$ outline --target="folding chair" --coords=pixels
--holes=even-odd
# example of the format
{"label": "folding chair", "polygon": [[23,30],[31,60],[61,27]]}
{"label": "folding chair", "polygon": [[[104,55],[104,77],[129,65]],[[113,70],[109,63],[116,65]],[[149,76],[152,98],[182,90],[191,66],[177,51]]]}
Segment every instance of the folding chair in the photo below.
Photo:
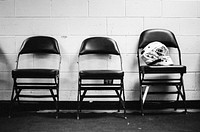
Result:
{"label": "folding chair", "polygon": [[[181,58],[181,52],[180,50],[174,34],[171,31],[163,29],[149,29],[142,32],[139,39],[137,54],[138,62],[139,75],[140,93],[141,113],[143,116],[144,114],[143,109],[147,94],[177,94],[177,98],[175,102],[178,102],[180,96],[182,99],[184,104],[185,114],[187,111],[185,102],[186,98],[184,87],[183,78],[184,73],[186,73],[186,66],[182,65]],[[148,65],[144,64],[142,60],[141,59],[141,53],[142,49],[150,43],[153,42],[157,42],[155,41],[160,42],[173,51],[174,58],[172,59],[178,59],[176,60],[172,60],[177,63],[170,65],[166,66]],[[165,86],[175,86],[176,90],[174,91],[169,91],[168,87]],[[150,88],[153,88],[153,86],[158,86],[159,90],[150,91]]]}
{"label": "folding chair", "polygon": [[[52,98],[55,104],[56,110],[56,118],[58,118],[59,106],[58,108],[59,96],[59,72],[60,68],[61,58],[59,47],[57,40],[51,37],[45,36],[36,36],[28,38],[23,42],[17,57],[16,63],[16,67],[12,72],[13,84],[13,88],[11,98],[11,106],[9,116],[10,118],[11,116],[13,104],[17,101],[18,103],[21,101],[20,98]],[[44,66],[47,59],[52,59],[50,58],[54,58],[54,64],[46,66],[47,67]],[[28,62],[28,67],[27,65],[23,65],[25,56],[29,56],[29,58],[27,59],[34,58]],[[30,62],[37,60],[38,59],[44,60],[40,62],[40,61],[36,64],[31,64]],[[39,92],[40,93],[30,94],[33,93],[35,92],[30,92],[30,90]],[[49,93],[43,93],[42,89],[43,90],[46,91],[51,93],[47,94]]]}
{"label": "folding chair", "polygon": [[[120,107],[120,103],[122,105],[124,112],[124,118],[126,119],[125,99],[124,86],[123,77],[124,79],[124,72],[122,69],[122,60],[117,44],[113,39],[105,37],[90,37],[92,38],[88,38],[83,41],[79,52],[78,59],[79,74],[78,83],[78,95],[77,99],[78,103],[77,115],[77,119],[79,119],[79,114],[81,110],[81,105],[85,97],[86,98],[117,98],[119,99],[119,108]],[[83,65],[82,61],[84,60],[88,60],[89,59],[84,59],[84,56],[91,56],[89,55],[96,56],[94,55],[101,56],[105,55],[110,56],[114,56],[118,58],[120,65],[118,70],[114,69],[110,70],[109,68],[105,69],[89,69],[92,64],[96,63],[96,59],[91,59],[89,63],[88,64],[86,69],[81,69],[81,65]],[[104,94],[100,92],[101,94],[92,93],[88,94],[86,93],[89,91],[94,91],[98,92],[103,90],[107,91],[111,90],[115,93]],[[117,110],[119,111],[120,108]],[[99,64],[102,65],[104,64]]]}

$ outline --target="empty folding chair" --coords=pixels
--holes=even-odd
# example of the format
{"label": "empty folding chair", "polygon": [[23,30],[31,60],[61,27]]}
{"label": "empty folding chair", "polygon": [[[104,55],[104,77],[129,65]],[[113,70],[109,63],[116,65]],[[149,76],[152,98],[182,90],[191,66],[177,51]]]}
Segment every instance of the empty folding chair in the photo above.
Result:
{"label": "empty folding chair", "polygon": [[[180,50],[174,34],[171,31],[163,29],[149,29],[142,32],[139,39],[137,54],[138,62],[139,75],[140,93],[141,111],[142,115],[144,115],[143,110],[144,105],[147,94],[177,94],[177,97],[176,102],[178,102],[180,96],[182,99],[184,104],[185,112],[187,112],[186,106],[185,103],[186,97],[185,93],[183,80],[183,76],[186,72],[186,66],[182,65],[181,56],[181,52]],[[167,51],[167,49],[171,50],[173,53],[171,57],[169,56],[165,56],[157,57]],[[169,90],[167,86],[174,86],[175,90]],[[154,86],[158,86],[156,90],[152,90]],[[146,61],[146,64],[143,62]],[[170,58],[173,57],[173,59]],[[143,60],[140,59],[143,58]]]}
{"label": "empty folding chair", "polygon": [[[104,37],[92,37],[84,40],[81,45],[78,57],[79,72],[78,83],[78,95],[77,100],[78,102],[77,119],[79,119],[79,114],[81,110],[81,105],[85,97],[86,98],[118,98],[119,100],[119,104],[121,104],[124,110],[124,118],[126,118],[125,100],[124,85],[124,72],[122,69],[122,60],[116,41],[110,38]],[[98,57],[102,58],[109,55],[117,57],[119,62],[119,69],[110,69],[109,70],[108,65],[106,69],[102,68],[90,69],[92,64],[95,64],[97,68],[98,67],[102,66],[103,68],[104,63],[97,63]],[[105,94],[103,92],[99,92],[102,94],[87,93],[90,91],[104,91],[102,90],[108,91],[112,91],[115,93]],[[84,60],[89,60],[89,61],[85,67],[85,69],[80,69],[84,62]],[[99,56],[95,59],[93,59],[83,58],[86,57],[97,56],[95,55]]]}
{"label": "empty folding chair", "polygon": [[[59,107],[58,108],[59,94],[59,74],[61,58],[59,47],[57,40],[51,37],[45,36],[36,36],[28,38],[22,43],[22,45],[18,54],[16,63],[16,67],[12,72],[13,84],[13,88],[11,98],[11,107],[9,116],[11,116],[12,111],[14,102],[18,102],[19,104],[21,98],[25,98],[23,100],[27,98],[52,98],[55,103],[56,111],[56,118],[58,117]],[[27,65],[23,65],[23,64],[28,57],[29,60]],[[53,60],[49,60],[55,64],[49,64],[49,63],[45,61],[49,59]],[[32,94],[30,93],[34,93],[37,92],[36,94]],[[39,58],[39,61],[35,61],[38,60]],[[34,91],[36,92],[31,92]]]}

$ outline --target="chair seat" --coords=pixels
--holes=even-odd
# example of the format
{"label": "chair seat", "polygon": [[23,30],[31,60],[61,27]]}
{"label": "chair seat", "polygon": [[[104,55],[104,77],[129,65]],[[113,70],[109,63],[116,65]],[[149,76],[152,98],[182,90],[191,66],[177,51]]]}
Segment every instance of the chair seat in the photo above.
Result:
{"label": "chair seat", "polygon": [[55,69],[14,69],[16,70],[12,70],[12,77],[15,78],[53,78],[59,74],[59,70]]}
{"label": "chair seat", "polygon": [[80,77],[84,79],[119,79],[123,78],[124,74],[124,72],[120,70],[83,70],[79,72]]}
{"label": "chair seat", "polygon": [[144,65],[140,67],[142,68],[141,69],[142,73],[186,73],[186,66],[182,65],[176,65],[162,66],[155,66]]}

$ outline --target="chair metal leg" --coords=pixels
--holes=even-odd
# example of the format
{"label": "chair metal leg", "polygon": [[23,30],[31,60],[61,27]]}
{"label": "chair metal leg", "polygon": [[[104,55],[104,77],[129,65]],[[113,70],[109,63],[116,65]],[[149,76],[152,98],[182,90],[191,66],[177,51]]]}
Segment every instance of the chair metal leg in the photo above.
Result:
{"label": "chair metal leg", "polygon": [[12,92],[11,96],[10,107],[8,118],[11,118],[12,110],[12,109],[14,102],[14,93],[15,89],[14,91],[15,87],[14,89],[15,86],[13,86]]}
{"label": "chair metal leg", "polygon": [[56,119],[60,118],[59,117],[59,96],[58,89],[56,89],[57,91],[57,96],[56,94],[57,99],[55,103],[57,104],[55,104],[56,106]]}
{"label": "chair metal leg", "polygon": [[79,116],[80,112],[80,102],[81,92],[80,87],[81,83],[80,85],[80,78],[79,80],[78,88],[77,101],[77,120],[81,119],[80,118]]}
{"label": "chair metal leg", "polygon": [[[121,105],[122,105],[124,112],[124,118],[127,119],[126,114],[125,101],[125,97],[123,89],[122,90],[120,90],[120,94],[116,89],[115,91],[119,99]],[[122,91],[123,97],[121,97],[121,92]],[[119,110],[119,107],[118,108]]]}
{"label": "chair metal leg", "polygon": [[18,100],[17,101],[18,105],[20,102],[19,97],[20,93],[22,90],[23,89],[19,89],[16,85],[14,89],[15,91],[14,101]]}
{"label": "chair metal leg", "polygon": [[185,92],[184,85],[182,85],[183,98],[184,107],[185,111],[185,114],[187,114],[187,110],[186,101],[186,97]]}
{"label": "chair metal leg", "polygon": [[[58,107],[58,95],[56,95],[55,95],[52,89],[49,89],[52,96],[53,100],[55,104],[56,112],[56,120],[58,117],[58,110],[59,112]],[[57,96],[57,100],[56,97],[56,96]]]}
{"label": "chair metal leg", "polygon": [[177,98],[175,102],[176,102],[175,106],[174,107],[175,112],[177,109],[177,105],[179,101],[179,96],[180,96],[178,92],[177,94]]}
{"label": "chair metal leg", "polygon": [[177,98],[175,102],[176,103],[174,107],[175,112],[177,109],[177,105],[179,101],[180,93],[178,89],[178,86],[176,84],[177,92]]}
{"label": "chair metal leg", "polygon": [[180,85],[177,87],[180,97],[181,95],[181,97],[183,101],[185,112],[187,115],[187,109],[186,104],[185,100],[186,102],[185,90],[184,89],[184,85]]}
{"label": "chair metal leg", "polygon": [[183,74],[181,74],[181,79],[180,77],[181,82],[180,87],[180,93],[182,88],[182,92],[181,96],[183,101],[185,112],[186,115],[187,113],[186,100],[186,96],[185,91],[183,79]]}
{"label": "chair metal leg", "polygon": [[57,101],[56,104],[57,102],[56,107],[57,105],[56,112],[56,118],[59,118],[59,85],[60,79],[59,81],[59,76],[57,76],[57,83],[55,79],[55,81],[57,85],[56,91],[57,95],[56,93],[57,97]]}
{"label": "chair metal leg", "polygon": [[80,96],[79,92],[81,91],[78,91],[77,102],[77,120],[81,119],[80,118],[79,116],[80,112]]}
{"label": "chair metal leg", "polygon": [[57,96],[56,107],[57,107],[56,110],[56,119],[60,118],[59,117],[59,98]]}
{"label": "chair metal leg", "polygon": [[56,114],[57,112],[57,117],[55,118],[59,118],[59,110],[60,112],[59,107],[59,92],[57,92],[57,110]]}
{"label": "chair metal leg", "polygon": [[[118,112],[120,112],[121,100],[119,98],[118,105]],[[121,98],[122,94],[122,90],[121,89],[119,95]]]}
{"label": "chair metal leg", "polygon": [[123,96],[123,104],[124,114],[124,118],[127,119],[126,113],[125,100],[125,95],[124,88],[122,89],[123,91],[122,90]]}
{"label": "chair metal leg", "polygon": [[10,108],[9,112],[9,116],[7,117],[11,118],[12,113],[13,105],[17,99],[18,105],[19,103],[19,95],[22,89],[18,89],[17,86],[16,78],[12,79],[14,80],[13,88],[11,96]]}
{"label": "chair metal leg", "polygon": [[140,101],[141,111],[141,115],[144,116],[144,111],[143,113],[144,109],[143,111],[143,104],[144,106],[143,101],[143,88],[144,87],[140,86]]}

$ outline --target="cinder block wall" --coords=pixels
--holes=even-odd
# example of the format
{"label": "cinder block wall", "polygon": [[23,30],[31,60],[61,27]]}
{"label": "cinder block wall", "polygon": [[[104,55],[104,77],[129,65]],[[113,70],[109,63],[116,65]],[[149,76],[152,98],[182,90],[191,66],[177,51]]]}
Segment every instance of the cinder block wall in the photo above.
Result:
{"label": "cinder block wall", "polygon": [[[109,36],[117,41],[123,57],[123,65],[125,73],[125,84],[126,98],[128,101],[137,100],[139,95],[138,88],[138,74],[136,56],[136,49],[139,35],[143,30],[151,28],[165,28],[174,32],[180,45],[182,53],[183,64],[187,66],[188,73],[184,77],[187,99],[190,100],[200,100],[200,13],[200,0],[0,0],[0,100],[10,100],[12,85],[11,71],[15,66],[16,55],[23,40],[30,36],[39,35],[47,35],[55,37],[59,42],[61,49],[62,56],[61,75],[60,96],[60,100],[65,101],[76,101],[77,93],[77,55],[81,42],[86,38],[92,36]],[[35,63],[32,59],[25,63]],[[172,96],[165,96],[164,99],[170,99]]]}

